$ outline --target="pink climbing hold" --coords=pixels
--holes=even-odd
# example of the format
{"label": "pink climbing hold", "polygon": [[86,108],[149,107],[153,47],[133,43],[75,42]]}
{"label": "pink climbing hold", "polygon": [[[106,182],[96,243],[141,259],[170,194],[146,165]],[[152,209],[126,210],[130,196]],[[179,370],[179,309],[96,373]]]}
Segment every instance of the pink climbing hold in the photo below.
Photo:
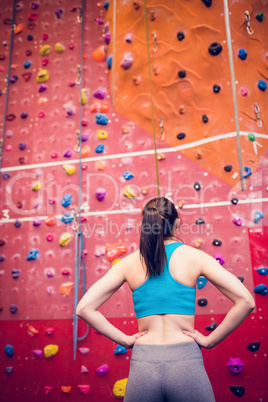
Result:
{"label": "pink climbing hold", "polygon": [[43,357],[43,353],[42,350],[33,350],[33,352],[38,358],[42,358]]}
{"label": "pink climbing hold", "polygon": [[54,389],[53,387],[45,386],[44,389],[45,396],[46,395]]}
{"label": "pink climbing hold", "polygon": [[47,328],[45,332],[46,334],[50,336],[54,334],[54,328]]}
{"label": "pink climbing hold", "polygon": [[88,353],[89,353],[90,349],[85,347],[80,347],[79,350],[80,353],[84,355]]}
{"label": "pink climbing hold", "polygon": [[51,157],[54,159],[58,157],[58,154],[55,152],[51,152]]}
{"label": "pink climbing hold", "polygon": [[96,372],[98,376],[102,376],[108,373],[109,371],[109,366],[106,364],[105,364],[101,366],[96,369]]}
{"label": "pink climbing hold", "polygon": [[46,66],[49,62],[49,59],[47,58],[43,58],[42,61],[42,66]]}
{"label": "pink climbing hold", "polygon": [[247,96],[248,94],[248,90],[245,88],[241,88],[241,95],[243,96]]}
{"label": "pink climbing hold", "polygon": [[47,241],[51,242],[52,240],[53,242],[54,236],[53,234],[52,234],[48,234],[46,237]]}
{"label": "pink climbing hold", "polygon": [[233,223],[237,225],[237,226],[241,226],[242,224],[242,219],[238,217],[234,217],[233,219]]}
{"label": "pink climbing hold", "polygon": [[79,390],[80,390],[82,394],[88,394],[88,393],[90,389],[90,385],[79,385],[77,386]]}
{"label": "pink climbing hold", "polygon": [[88,369],[83,365],[81,367],[81,373],[88,373]]}
{"label": "pink climbing hold", "polygon": [[43,33],[43,40],[47,40],[48,38],[48,34],[47,33]]}
{"label": "pink climbing hold", "polygon": [[73,42],[69,43],[69,49],[71,50],[75,49],[73,48],[75,47]]}

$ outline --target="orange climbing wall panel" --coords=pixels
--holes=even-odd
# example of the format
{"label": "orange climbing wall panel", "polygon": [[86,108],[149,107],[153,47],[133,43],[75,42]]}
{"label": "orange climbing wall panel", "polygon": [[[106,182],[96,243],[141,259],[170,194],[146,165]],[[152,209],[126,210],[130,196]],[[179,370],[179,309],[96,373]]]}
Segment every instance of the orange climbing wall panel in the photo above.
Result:
{"label": "orange climbing wall panel", "polygon": [[[76,67],[80,65],[81,35],[78,9],[70,0],[44,1],[35,9],[35,3],[27,0],[16,14],[16,25],[24,23],[23,31],[15,36],[11,57],[11,76],[17,76],[16,82],[10,83],[7,114],[16,114],[14,121],[6,121],[1,174],[0,237],[5,243],[0,248],[0,317],[1,375],[4,385],[1,390],[1,401],[49,400],[60,401],[67,399],[60,386],[72,386],[70,398],[77,402],[86,399],[103,402],[116,400],[113,391],[114,382],[127,377],[131,351],[119,356],[113,355],[116,345],[91,329],[85,340],[78,342],[77,358],[73,361],[73,333],[74,285],[69,296],[61,294],[61,285],[74,284],[75,234],[72,224],[61,223],[62,216],[78,204],[79,178],[79,154],[75,152],[76,138],[80,117],[80,87]],[[268,243],[267,222],[268,157],[267,152],[267,90],[262,92],[257,87],[258,79],[267,80],[267,26],[268,10],[265,1],[229,2],[243,164],[251,168],[253,174],[246,179],[246,190],[242,193],[239,183],[237,150],[224,17],[223,3],[214,1],[209,9],[199,0],[186,1],[147,2],[148,29],[157,150],[165,155],[158,163],[159,194],[171,198],[177,206],[183,199],[186,205],[179,210],[182,220],[180,236],[186,244],[193,246],[199,238],[202,242],[201,249],[212,255],[220,252],[225,260],[224,267],[243,279],[245,285],[255,297],[256,309],[234,333],[213,350],[203,350],[204,362],[218,401],[234,401],[238,398],[230,391],[229,386],[245,387],[244,401],[264,401],[268,395],[265,379],[267,368],[265,345],[267,341],[267,296],[254,294],[254,288],[262,283],[267,285],[267,276],[261,276],[256,269],[268,266],[265,251]],[[104,275],[111,266],[105,253],[96,257],[100,249],[122,240],[130,253],[138,248],[141,208],[151,198],[157,195],[157,175],[155,163],[145,17],[143,3],[128,1],[117,1],[116,20],[115,55],[112,50],[113,32],[113,0],[106,12],[102,3],[86,0],[84,14],[83,77],[81,86],[87,99],[81,110],[83,144],[90,147],[89,154],[82,160],[81,193],[86,270],[87,288]],[[196,329],[208,335],[206,327],[215,321],[220,324],[232,303],[208,282],[203,289],[197,289],[197,299],[206,298],[208,302],[205,307],[196,306]],[[137,330],[130,290],[125,284],[101,309],[107,318],[119,328],[129,334]],[[0,52],[6,58],[0,61],[0,84],[3,92],[10,48],[10,25],[4,24],[5,19],[12,17],[12,8],[8,1],[2,1],[0,39],[7,42]],[[109,107],[107,126],[96,125],[95,113],[89,112],[97,91],[102,93]],[[47,359],[34,356],[33,350],[42,350],[48,344],[59,345],[59,353]],[[238,375],[231,374],[226,365],[231,357],[240,357],[246,368]],[[45,91],[39,92],[40,84],[35,81],[41,68],[47,69],[49,76]],[[133,54],[133,65],[126,71],[119,66],[126,51]],[[208,54],[208,46],[215,41],[221,43],[222,51],[217,57]],[[254,35],[247,34],[244,16],[246,7],[250,12]],[[105,61],[97,62],[91,55],[102,45],[105,50]],[[73,235],[68,246],[60,247],[59,240],[64,231]],[[26,257],[32,248],[39,250],[39,260],[27,262]],[[97,376],[96,369],[103,364],[109,364],[109,373],[102,377]],[[258,128],[253,106],[257,101],[263,126]],[[45,43],[51,46],[51,54],[41,57],[38,51]],[[61,201],[66,192],[72,195],[71,206],[63,207]],[[252,342],[260,342],[260,349],[253,354],[246,348]],[[246,48],[249,57],[243,61],[236,56],[240,48]],[[95,196],[99,187],[106,189],[106,197],[100,202]],[[80,393],[77,385],[91,385],[88,397]],[[79,319],[78,337],[85,335],[86,325]],[[0,99],[1,124],[5,121],[3,93]],[[3,352],[7,344],[15,346],[12,358]],[[257,152],[247,136],[248,132],[255,133]],[[33,338],[27,333],[30,324],[40,332]],[[67,164],[75,167],[75,173],[69,176],[63,167]],[[113,56],[112,67],[115,71],[113,86],[113,70],[107,69],[108,56]],[[108,139],[98,139],[98,129],[107,131]],[[50,215],[55,216],[55,226],[48,226],[45,222]],[[40,191],[33,191],[32,186],[37,179],[41,184]],[[244,224],[237,227],[231,220],[238,216]],[[21,270],[19,278],[14,279],[11,272],[15,269]],[[255,18],[258,12],[265,13],[262,23]],[[63,46],[63,53],[55,52],[56,42]],[[178,41],[177,31],[184,31],[185,39]],[[157,51],[153,52],[153,31],[156,35]],[[110,44],[105,43],[105,35],[109,30],[111,34]],[[263,213],[263,218],[253,222],[257,211]],[[127,181],[123,175],[128,170],[134,177]],[[96,153],[96,146],[104,145],[104,153]],[[163,119],[164,139],[159,126],[159,118]],[[180,70],[186,70],[186,78],[177,77]],[[213,91],[214,84],[222,86],[217,95]],[[13,315],[9,307],[14,304],[19,310]],[[248,96],[242,97],[241,88],[248,88]],[[176,135],[182,131],[187,135],[179,141]],[[219,248],[212,244],[214,239],[222,240]],[[46,386],[54,387],[46,397],[44,392]],[[225,172],[224,165],[232,165],[232,172]],[[33,219],[40,219],[41,226],[33,226]],[[52,336],[45,333],[47,328],[55,328]],[[194,182],[200,183],[201,191],[195,191]],[[128,198],[123,194],[128,189],[134,198]],[[10,376],[5,371],[6,367],[14,367]],[[90,348],[84,356],[78,348]],[[21,74],[32,73],[28,82]],[[97,168],[99,160],[105,167],[104,171]],[[126,36],[131,34],[133,43],[126,42]],[[236,206],[230,202],[235,196],[239,201]],[[197,218],[203,218],[204,224],[196,225]],[[208,116],[208,124],[201,121],[204,114]],[[80,274],[79,297],[83,295]],[[48,234],[55,236],[52,242],[47,241]],[[89,372],[81,373],[82,364]],[[31,64],[27,69],[24,64],[28,59]],[[29,115],[25,118],[20,117],[23,112]],[[48,277],[48,270],[55,275]]]}

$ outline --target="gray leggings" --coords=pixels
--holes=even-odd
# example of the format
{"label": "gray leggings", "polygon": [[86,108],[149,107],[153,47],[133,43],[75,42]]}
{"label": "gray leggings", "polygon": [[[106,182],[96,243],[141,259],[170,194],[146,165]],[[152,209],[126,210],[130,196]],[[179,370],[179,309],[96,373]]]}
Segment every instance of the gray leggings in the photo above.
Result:
{"label": "gray leggings", "polygon": [[215,399],[212,387],[204,366],[201,348],[195,341],[182,343],[163,345],[149,345],[136,343],[133,348],[130,366],[130,370],[125,395],[124,402],[215,402]]}

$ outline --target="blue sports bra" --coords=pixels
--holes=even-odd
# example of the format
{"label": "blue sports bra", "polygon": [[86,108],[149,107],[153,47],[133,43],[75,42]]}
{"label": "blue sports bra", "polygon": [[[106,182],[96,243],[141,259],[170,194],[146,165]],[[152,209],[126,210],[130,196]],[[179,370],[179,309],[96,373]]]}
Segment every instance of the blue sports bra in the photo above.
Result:
{"label": "blue sports bra", "polygon": [[132,294],[135,312],[138,319],[145,316],[163,314],[174,314],[195,315],[195,304],[196,288],[182,284],[173,278],[169,270],[169,262],[172,254],[178,247],[184,244],[176,242],[175,243],[171,243],[165,246],[167,258],[167,263],[164,264],[164,271],[162,274],[149,277],[144,283],[135,289],[134,289]]}

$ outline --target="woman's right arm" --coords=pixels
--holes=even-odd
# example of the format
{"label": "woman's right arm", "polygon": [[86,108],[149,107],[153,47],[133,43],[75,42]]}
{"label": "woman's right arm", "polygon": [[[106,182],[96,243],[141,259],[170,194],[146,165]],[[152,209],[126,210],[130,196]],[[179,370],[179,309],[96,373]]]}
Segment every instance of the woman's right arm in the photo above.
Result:
{"label": "woman's right arm", "polygon": [[239,279],[224,268],[212,257],[205,253],[199,250],[195,250],[198,252],[198,264],[200,271],[200,275],[204,276],[220,291],[234,303],[234,304],[218,327],[206,337],[197,331],[192,334],[187,331],[186,335],[191,336],[197,343],[206,348],[211,349],[217,345],[235,330],[247,317],[255,308],[255,301],[248,289],[243,285]]}

